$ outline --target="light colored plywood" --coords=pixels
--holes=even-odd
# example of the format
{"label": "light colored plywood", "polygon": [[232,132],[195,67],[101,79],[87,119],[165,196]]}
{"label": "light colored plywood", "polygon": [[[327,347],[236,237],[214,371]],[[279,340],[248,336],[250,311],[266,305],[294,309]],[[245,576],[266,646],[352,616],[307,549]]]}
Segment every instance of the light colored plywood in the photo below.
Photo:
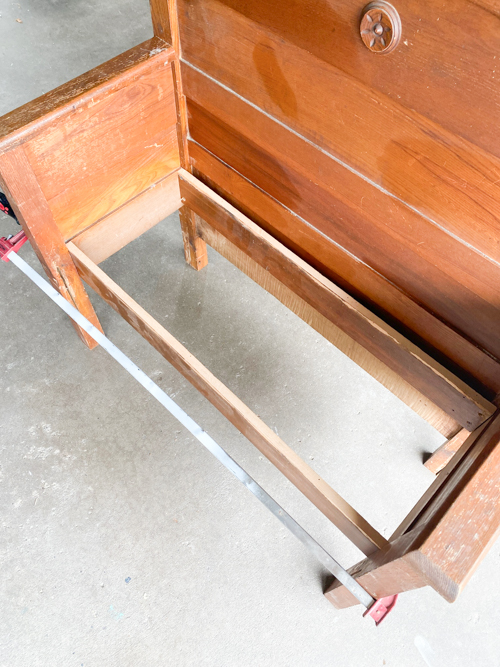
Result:
{"label": "light colored plywood", "polygon": [[96,264],[100,263],[148,230],[182,206],[177,172],[174,172],[125,204],[72,239],[74,244]]}

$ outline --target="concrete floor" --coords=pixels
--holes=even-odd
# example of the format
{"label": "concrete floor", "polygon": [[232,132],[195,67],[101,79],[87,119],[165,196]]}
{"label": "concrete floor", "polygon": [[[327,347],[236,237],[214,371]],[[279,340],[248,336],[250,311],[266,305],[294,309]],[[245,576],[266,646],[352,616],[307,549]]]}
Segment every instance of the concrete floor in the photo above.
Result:
{"label": "concrete floor", "polygon": [[[361,607],[338,612],[321,595],[326,573],[279,523],[101,349],[90,352],[78,340],[67,318],[11,264],[0,266],[0,465],[2,526],[0,536],[0,667],[157,667],[166,665],[339,667],[500,665],[498,593],[500,544],[495,545],[457,602],[451,606],[428,588],[402,595],[394,612],[379,629],[361,617]],[[198,274],[184,264],[177,216],[172,216],[103,264],[103,269],[188,347],[387,537],[434,478],[422,465],[422,453],[439,447],[442,437],[359,368],[213,251],[207,268]],[[0,4],[0,113],[6,112],[151,36],[147,0],[24,0]],[[273,467],[110,308],[91,295],[105,332],[216,439],[347,567],[361,556]],[[0,218],[0,236],[16,230],[11,219]],[[33,266],[39,266],[29,247],[21,253]]]}

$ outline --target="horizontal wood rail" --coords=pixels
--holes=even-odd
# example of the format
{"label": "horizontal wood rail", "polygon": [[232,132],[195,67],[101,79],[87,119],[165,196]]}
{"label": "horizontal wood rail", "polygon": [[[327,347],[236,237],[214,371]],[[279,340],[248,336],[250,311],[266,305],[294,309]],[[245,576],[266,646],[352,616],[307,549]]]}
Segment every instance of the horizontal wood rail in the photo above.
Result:
{"label": "horizontal wood rail", "polygon": [[492,404],[437,362],[301,259],[187,171],[181,169],[179,173],[181,197],[184,203],[218,232],[224,236],[273,276],[366,349],[470,432],[488,418],[496,410]]}
{"label": "horizontal wood rail", "polygon": [[388,542],[313,470],[270,428],[205,367],[178,341],[114,282],[71,241],[67,246],[81,277],[197,389],[328,518],[366,555],[388,548]]}

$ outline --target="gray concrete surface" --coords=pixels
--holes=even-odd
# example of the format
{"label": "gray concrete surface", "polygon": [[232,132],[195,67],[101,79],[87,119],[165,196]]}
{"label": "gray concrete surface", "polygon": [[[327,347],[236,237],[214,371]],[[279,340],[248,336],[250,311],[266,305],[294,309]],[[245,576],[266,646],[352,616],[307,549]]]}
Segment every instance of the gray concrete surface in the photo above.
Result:
{"label": "gray concrete surface", "polygon": [[[401,597],[395,611],[379,629],[361,617],[361,607],[338,612],[321,596],[326,573],[290,534],[102,350],[88,351],[79,341],[66,317],[11,265],[0,266],[0,511],[0,667],[159,667],[164,665],[342,667],[500,665],[499,544],[495,545],[457,603],[450,605],[428,588]],[[177,216],[172,216],[102,265],[105,270],[221,378],[387,537],[434,477],[422,466],[422,452],[435,450],[443,438],[359,368],[213,251],[207,268],[198,274],[184,264]],[[147,0],[24,0],[0,4],[0,113],[4,113],[147,38],[151,33]],[[273,467],[113,311],[91,295],[106,333],[171,395],[346,566],[359,559],[359,554]],[[13,222],[0,218],[0,236],[14,231]],[[21,253],[34,266],[38,265],[30,247]]]}

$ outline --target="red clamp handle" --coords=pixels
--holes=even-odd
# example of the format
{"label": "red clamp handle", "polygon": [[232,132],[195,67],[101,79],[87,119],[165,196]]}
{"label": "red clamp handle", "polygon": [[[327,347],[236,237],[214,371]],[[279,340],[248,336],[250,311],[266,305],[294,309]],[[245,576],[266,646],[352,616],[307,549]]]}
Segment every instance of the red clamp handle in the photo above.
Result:
{"label": "red clamp handle", "polygon": [[14,236],[8,237],[4,237],[0,238],[0,259],[4,261],[9,261],[9,255],[13,252],[17,252],[28,239],[23,230]]}

